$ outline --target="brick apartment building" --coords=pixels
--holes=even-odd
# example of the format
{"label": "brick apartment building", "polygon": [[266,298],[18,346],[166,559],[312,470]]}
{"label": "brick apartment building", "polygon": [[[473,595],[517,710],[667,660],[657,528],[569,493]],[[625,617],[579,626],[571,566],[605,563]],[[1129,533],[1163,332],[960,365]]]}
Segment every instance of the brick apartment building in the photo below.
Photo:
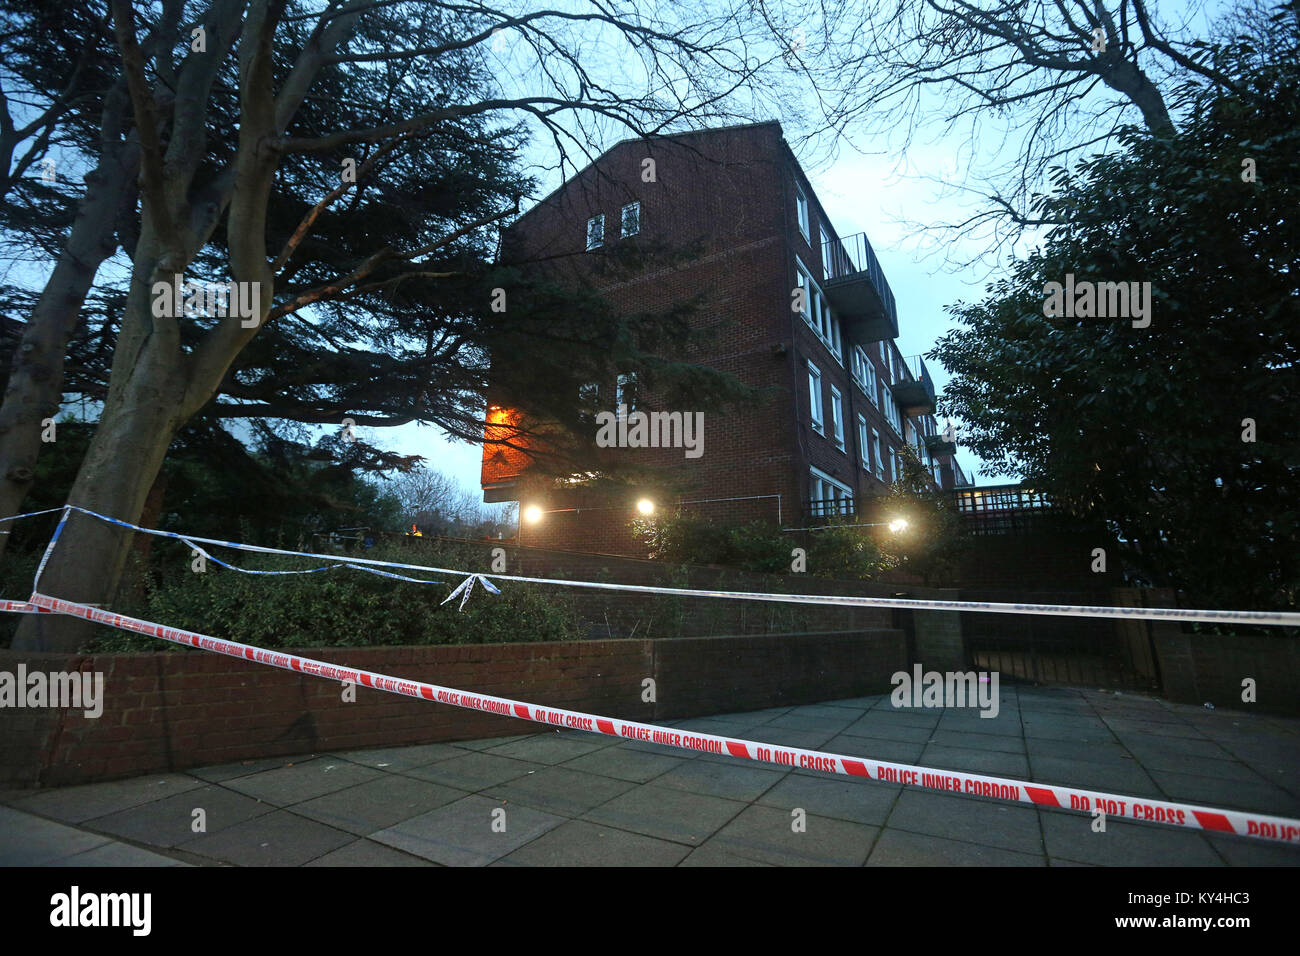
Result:
{"label": "brick apartment building", "polygon": [[[688,458],[681,448],[620,448],[615,451],[663,476],[663,484],[623,496],[595,495],[576,486],[530,483],[528,455],[485,444],[481,482],[486,502],[519,500],[521,545],[631,555],[645,554],[629,530],[639,499],[653,500],[657,513],[677,509],[721,522],[769,521],[784,528],[815,527],[831,515],[857,515],[860,522],[876,521],[870,501],[886,493],[900,466],[899,449],[911,444],[943,489],[969,484],[934,419],[934,386],[920,356],[904,357],[894,343],[900,331],[894,298],[865,235],[840,236],[775,122],[689,133],[661,139],[622,141],[507,228],[502,261],[537,263],[600,292],[620,310],[666,310],[674,303],[704,292],[707,305],[690,320],[712,336],[688,356],[690,361],[727,371],[776,398],[704,413],[702,454]],[[598,267],[599,256],[613,245],[630,243],[693,249],[689,260],[612,279]],[[582,396],[604,408],[653,406],[630,374],[612,382],[590,382]],[[521,411],[493,407],[488,421],[511,421]]]}

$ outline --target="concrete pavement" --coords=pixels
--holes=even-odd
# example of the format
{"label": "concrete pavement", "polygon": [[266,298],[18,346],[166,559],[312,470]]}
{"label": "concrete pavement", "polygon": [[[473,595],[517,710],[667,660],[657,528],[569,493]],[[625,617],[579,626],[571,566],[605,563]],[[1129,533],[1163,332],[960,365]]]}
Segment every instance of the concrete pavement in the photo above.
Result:
{"label": "concrete pavement", "polygon": [[[1242,838],[1113,821],[1099,834],[1085,815],[939,793],[570,731],[545,731],[508,738],[272,759],[68,788],[0,793],[0,865],[480,866],[633,865],[643,866],[942,865],[967,866],[1126,865],[1300,865],[1300,850]],[[674,727],[884,760],[1300,817],[1300,720],[1197,708],[1129,694],[1003,685],[999,716],[983,719],[975,709],[895,709],[886,695],[676,721]]]}

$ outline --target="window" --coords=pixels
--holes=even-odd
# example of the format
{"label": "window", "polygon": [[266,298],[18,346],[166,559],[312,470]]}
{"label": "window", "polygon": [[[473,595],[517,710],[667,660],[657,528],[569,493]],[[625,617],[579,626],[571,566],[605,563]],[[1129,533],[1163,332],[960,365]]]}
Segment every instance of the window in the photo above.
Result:
{"label": "window", "polygon": [[871,429],[871,450],[873,466],[873,472],[876,478],[884,481],[884,466],[881,439],[879,434],[875,429]]}
{"label": "window", "polygon": [[626,405],[629,412],[635,410],[638,402],[638,381],[635,373],[619,374],[617,386],[616,406]]}
{"label": "window", "polygon": [[821,290],[809,271],[797,258],[796,265],[798,287],[804,291],[802,315],[805,321],[816,333],[834,357],[842,364],[841,339],[839,323],[833,316]]}
{"label": "window", "polygon": [[621,236],[625,238],[639,234],[641,226],[641,209],[640,202],[636,201],[622,207],[621,214]]}
{"label": "window", "polygon": [[884,392],[884,409],[886,413],[886,417],[897,434],[902,438],[903,430],[903,426],[901,416],[897,404],[893,399],[892,393],[887,388]]}
{"label": "window", "polygon": [[796,184],[795,188],[796,196],[798,219],[800,231],[806,240],[810,240],[810,229],[809,208],[807,199],[802,189]]}
{"label": "window", "polygon": [[810,513],[817,516],[850,515],[855,514],[853,492],[849,487],[815,468],[811,468],[809,489]]}
{"label": "window", "polygon": [[860,461],[864,471],[871,473],[870,445],[869,431],[865,415],[858,414],[857,419],[857,438]]}
{"label": "window", "polygon": [[579,399],[582,404],[586,406],[593,406],[598,403],[599,395],[599,387],[597,383],[587,383],[579,386]]}
{"label": "window", "polygon": [[819,434],[824,434],[821,377],[820,371],[809,362],[810,419],[814,430]]}
{"label": "window", "polygon": [[591,218],[587,222],[587,237],[586,246],[587,252],[602,246],[604,239],[604,216],[602,214]]}
{"label": "window", "polygon": [[866,352],[861,346],[855,346],[852,357],[853,375],[859,386],[867,396],[873,405],[879,406],[878,379],[874,365],[871,361]]}
{"label": "window", "polygon": [[842,395],[837,387],[831,386],[831,410],[832,432],[835,443],[842,452],[845,447],[845,439],[842,404]]}
{"label": "window", "polygon": [[823,277],[828,280],[833,278],[831,255],[830,236],[823,227],[820,233],[821,259],[823,271]]}

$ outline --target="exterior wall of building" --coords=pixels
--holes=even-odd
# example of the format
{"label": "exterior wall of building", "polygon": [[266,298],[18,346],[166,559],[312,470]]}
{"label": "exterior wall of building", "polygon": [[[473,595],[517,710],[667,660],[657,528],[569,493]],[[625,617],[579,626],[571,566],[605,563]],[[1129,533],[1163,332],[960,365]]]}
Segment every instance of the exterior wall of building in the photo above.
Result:
{"label": "exterior wall of building", "polygon": [[[627,142],[612,148],[508,229],[505,256],[511,261],[539,264],[560,280],[598,288],[622,314],[663,311],[689,299],[700,302],[690,324],[706,336],[683,355],[689,361],[732,373],[748,385],[764,390],[761,400],[727,408],[665,409],[643,388],[643,407],[704,414],[703,455],[688,459],[681,448],[617,449],[620,462],[654,470],[659,479],[611,498],[570,489],[532,488],[503,466],[490,473],[485,449],[484,486],[490,500],[519,500],[546,513],[540,522],[520,521],[521,545],[616,554],[645,554],[631,532],[637,497],[651,497],[659,510],[675,508],[725,523],[763,519],[790,527],[804,524],[806,500],[817,497],[811,471],[815,468],[859,497],[884,494],[894,475],[894,455],[904,441],[882,409],[893,378],[890,353],[902,364],[894,343],[856,343],[840,329],[838,356],[792,306],[792,292],[799,283],[796,257],[818,283],[824,282],[823,240],[839,238],[784,140],[779,124],[771,123],[687,135],[659,142]],[[608,267],[604,253],[630,247],[650,252],[672,250],[680,255],[629,276]],[[858,433],[859,413],[880,438],[886,458],[882,481],[863,465]],[[863,344],[882,385],[875,403],[852,374],[853,346]],[[824,427],[821,435],[811,425],[810,363],[820,371]],[[844,448],[834,442],[831,412],[833,387],[840,395]],[[640,203],[639,232],[621,236],[622,209]],[[587,251],[589,220],[603,215],[603,242],[598,250]],[[615,382],[598,382],[600,408],[614,409],[617,389]],[[799,193],[808,201],[808,236],[800,226]]]}

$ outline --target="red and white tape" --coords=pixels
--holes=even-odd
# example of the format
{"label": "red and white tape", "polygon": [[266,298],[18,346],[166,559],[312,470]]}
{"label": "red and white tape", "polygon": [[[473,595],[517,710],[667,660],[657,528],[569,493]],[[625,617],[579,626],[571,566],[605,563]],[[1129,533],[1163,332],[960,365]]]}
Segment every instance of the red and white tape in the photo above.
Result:
{"label": "red and white tape", "polygon": [[33,604],[26,601],[20,601],[4,599],[0,599],[0,612],[27,613],[47,612],[46,608],[40,608]]}
{"label": "red and white tape", "polygon": [[584,713],[458,690],[325,663],[289,653],[258,648],[34,593],[29,601],[39,608],[286,670],[464,708],[566,728],[786,766],[877,780],[928,790],[965,794],[1091,813],[1095,808],[1114,818],[1231,834],[1300,845],[1300,820],[1234,810],[1219,809],[1130,796],[874,760],[701,733]]}

